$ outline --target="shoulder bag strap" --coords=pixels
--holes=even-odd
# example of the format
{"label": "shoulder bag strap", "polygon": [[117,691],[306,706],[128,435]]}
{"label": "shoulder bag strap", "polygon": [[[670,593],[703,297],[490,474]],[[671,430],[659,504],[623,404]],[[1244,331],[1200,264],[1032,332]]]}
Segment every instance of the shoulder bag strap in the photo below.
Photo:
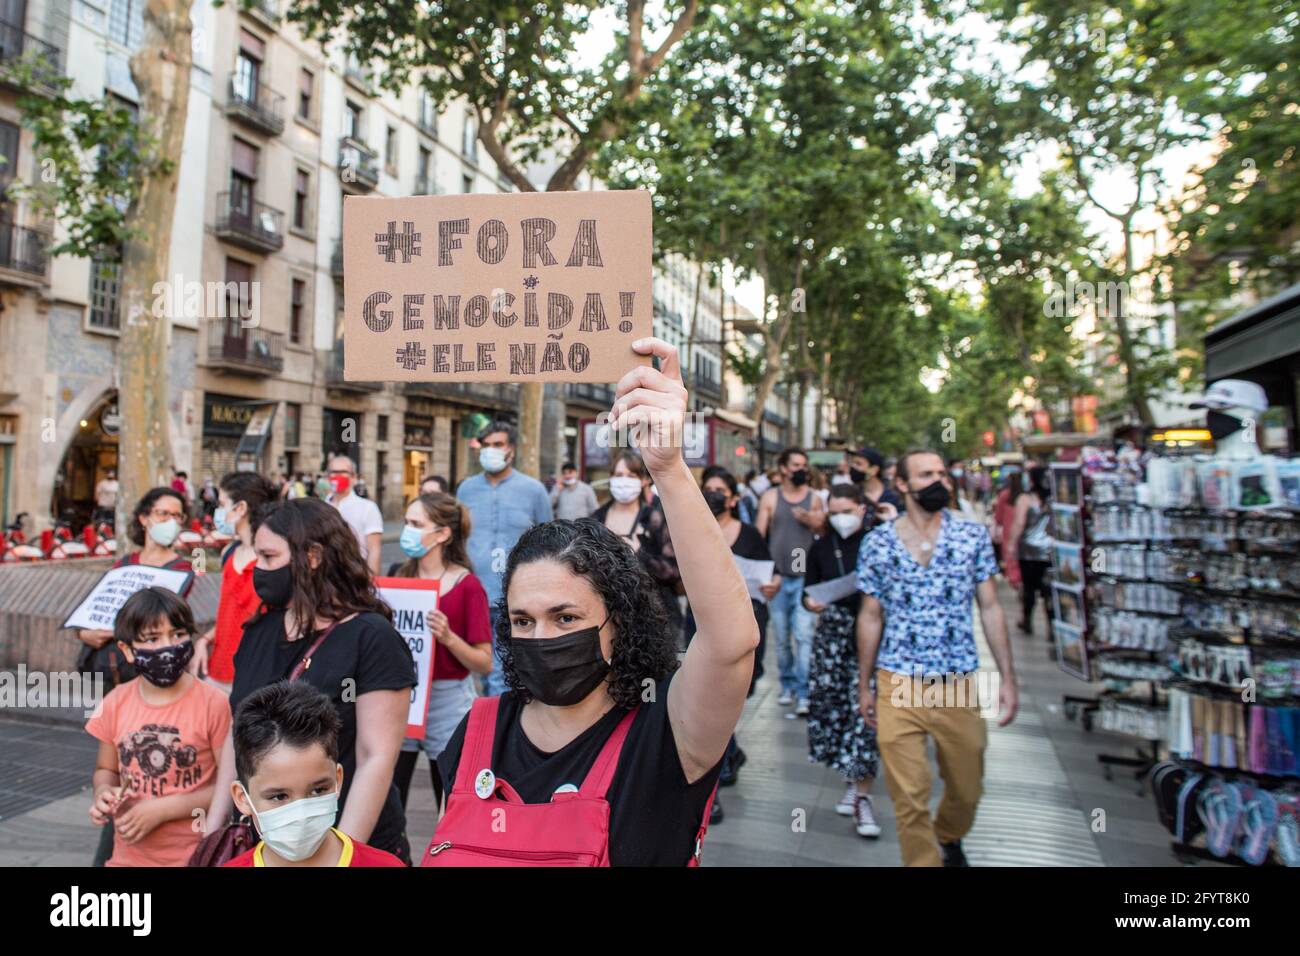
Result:
{"label": "shoulder bag strap", "polygon": [[619,722],[606,741],[579,789],[581,796],[585,798],[604,798],[612,781],[623,745],[639,707],[628,712]]}
{"label": "shoulder bag strap", "polygon": [[490,768],[496,726],[500,702],[500,696],[476,698],[471,707],[453,789],[457,791],[473,791],[475,778],[481,769]]}
{"label": "shoulder bag strap", "polygon": [[335,621],[323,631],[308,649],[306,653],[293,668],[287,679],[291,682],[296,681],[311,665],[312,657],[329,635],[337,626],[339,622]]}

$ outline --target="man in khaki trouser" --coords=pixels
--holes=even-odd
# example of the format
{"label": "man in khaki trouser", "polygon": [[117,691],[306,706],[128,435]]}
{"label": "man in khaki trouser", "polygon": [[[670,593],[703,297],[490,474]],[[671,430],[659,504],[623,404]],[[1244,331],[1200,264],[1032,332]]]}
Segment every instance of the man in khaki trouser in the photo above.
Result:
{"label": "man in khaki trouser", "polygon": [[[1009,724],[1017,711],[1018,697],[1005,621],[996,593],[997,564],[986,528],[950,513],[951,488],[942,457],[931,451],[911,451],[897,463],[896,489],[906,496],[906,514],[875,529],[862,542],[858,567],[858,588],[864,595],[857,622],[861,709],[866,723],[875,729],[895,814],[904,865],[914,866],[967,866],[960,842],[972,826],[981,792],[986,731],[980,712],[978,659],[972,626],[971,601],[977,599],[983,628],[998,668],[999,725]],[[944,789],[938,812],[932,819],[929,808],[932,785],[926,738],[933,738]]]}

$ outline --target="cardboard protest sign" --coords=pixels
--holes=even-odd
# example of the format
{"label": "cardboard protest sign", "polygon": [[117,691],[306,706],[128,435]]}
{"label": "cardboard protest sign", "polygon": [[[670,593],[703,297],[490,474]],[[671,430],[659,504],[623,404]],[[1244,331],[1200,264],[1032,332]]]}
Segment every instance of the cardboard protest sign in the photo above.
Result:
{"label": "cardboard protest sign", "polygon": [[343,231],[345,380],[354,381],[542,382],[615,382],[634,365],[650,362],[632,351],[631,342],[652,335],[651,206],[649,193],[633,190],[345,198]]}
{"label": "cardboard protest sign", "polygon": [[94,630],[112,630],[118,611],[132,594],[146,587],[161,586],[178,594],[182,593],[193,576],[192,572],[137,564],[130,564],[108,570],[99,580],[86,597],[62,624],[62,628],[80,628]]}
{"label": "cardboard protest sign", "polygon": [[408,716],[406,736],[423,740],[427,716],[427,706],[434,660],[435,642],[429,632],[428,618],[438,607],[438,582],[434,580],[397,577],[376,577],[375,584],[380,596],[393,610],[394,626],[407,642],[415,662],[417,683],[412,690]]}

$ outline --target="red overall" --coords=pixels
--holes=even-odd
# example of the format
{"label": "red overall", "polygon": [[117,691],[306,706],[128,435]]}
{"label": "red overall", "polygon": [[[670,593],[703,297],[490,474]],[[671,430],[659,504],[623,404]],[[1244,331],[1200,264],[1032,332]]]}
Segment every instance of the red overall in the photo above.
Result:
{"label": "red overall", "polygon": [[[453,788],[448,796],[446,808],[420,866],[609,866],[610,807],[605,797],[614,776],[622,748],[636,712],[628,712],[612,732],[577,792],[556,793],[549,803],[525,804],[509,783],[498,778],[491,782],[492,790],[485,799],[476,793],[476,779],[490,766],[500,697],[477,698],[472,706]],[[707,802],[693,853],[687,865],[697,867],[715,790]]]}

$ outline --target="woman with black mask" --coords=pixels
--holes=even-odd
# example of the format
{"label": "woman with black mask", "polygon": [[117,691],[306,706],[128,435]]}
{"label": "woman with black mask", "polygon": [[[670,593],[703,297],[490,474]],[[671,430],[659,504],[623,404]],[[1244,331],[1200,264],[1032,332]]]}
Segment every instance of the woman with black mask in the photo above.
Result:
{"label": "woman with black mask", "polygon": [[[739,489],[735,478],[725,467],[714,465],[705,469],[702,475],[702,489],[706,502],[734,556],[756,561],[772,561],[771,555],[766,541],[753,526],[738,519]],[[749,692],[752,697],[756,680],[763,675],[763,656],[765,649],[765,633],[768,616],[766,601],[780,589],[781,576],[775,572],[770,581],[760,587],[764,600],[750,598],[759,634],[759,640]],[[719,779],[719,787],[731,786],[736,782],[740,768],[747,760],[746,753],[738,746],[734,734],[728,745]],[[718,823],[722,818],[721,802],[715,798],[710,823]],[[693,610],[687,621],[688,644],[695,631]]]}
{"label": "woman with black mask", "polygon": [[1018,627],[1025,634],[1033,634],[1033,614],[1037,596],[1041,593],[1049,619],[1053,613],[1047,577],[1050,561],[1049,511],[1050,493],[1047,467],[1034,465],[1022,476],[1023,490],[1016,500],[1014,513],[1004,546],[1008,582],[1021,593],[1022,617]]}
{"label": "woman with black mask", "polygon": [[676,636],[665,627],[665,612],[648,575],[627,543],[595,520],[555,521],[525,531],[508,557],[496,633],[508,693],[478,700],[438,760],[449,799],[422,865],[688,865],[697,860],[708,808],[727,745],[742,711],[759,639],[746,586],[681,451],[687,400],[676,348],[653,337],[634,342],[636,352],[658,356],[662,370],[639,364],[619,381],[609,423],[613,434],[631,434],[654,481],[676,548],[680,574],[700,627],[679,666]]}
{"label": "woman with black mask", "polygon": [[[235,675],[230,698],[232,711],[253,691],[281,680],[303,679],[331,697],[343,723],[338,746],[344,776],[337,827],[354,839],[386,851],[409,863],[404,814],[392,776],[406,730],[411,688],[415,685],[414,663],[408,645],[391,624],[391,610],[378,596],[353,534],[336,509],[319,500],[306,498],[271,504],[253,540],[257,557],[252,582],[261,603],[260,611],[248,622],[234,659]],[[210,832],[226,824],[232,809],[231,782],[235,777],[233,741],[228,737],[208,818]]]}

